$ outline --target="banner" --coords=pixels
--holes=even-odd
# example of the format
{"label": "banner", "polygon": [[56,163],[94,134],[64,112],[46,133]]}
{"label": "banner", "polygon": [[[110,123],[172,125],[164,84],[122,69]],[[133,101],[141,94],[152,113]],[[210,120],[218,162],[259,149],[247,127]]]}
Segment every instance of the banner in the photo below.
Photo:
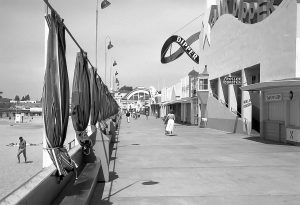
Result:
{"label": "banner", "polygon": [[[197,32],[191,36],[185,41],[182,37],[175,35],[174,35],[167,39],[163,46],[161,50],[161,63],[165,64],[173,61],[180,57],[184,52],[196,63],[199,64],[199,57],[194,51],[191,47],[190,45],[199,39],[200,32]],[[173,42],[174,42],[180,45],[182,47],[175,52],[169,56],[167,57],[165,56],[170,47]]]}

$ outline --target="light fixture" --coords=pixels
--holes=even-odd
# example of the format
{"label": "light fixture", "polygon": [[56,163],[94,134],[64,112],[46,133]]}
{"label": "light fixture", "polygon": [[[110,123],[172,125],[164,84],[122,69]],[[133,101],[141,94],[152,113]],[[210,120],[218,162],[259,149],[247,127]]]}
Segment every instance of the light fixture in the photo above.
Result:
{"label": "light fixture", "polygon": [[113,48],[113,45],[110,40],[109,43],[107,47],[107,49],[109,49]]}
{"label": "light fixture", "polygon": [[[98,53],[97,55],[98,49],[98,8],[99,0],[97,0],[96,11],[96,50],[95,48],[96,52],[95,54],[96,62],[96,68],[98,68],[98,62],[97,64],[98,58]],[[111,4],[109,1],[105,0],[103,0],[101,4],[101,9],[103,9],[107,7]]]}
{"label": "light fixture", "polygon": [[101,9],[103,9],[107,7],[111,4],[109,1],[105,0],[103,0],[101,4]]}

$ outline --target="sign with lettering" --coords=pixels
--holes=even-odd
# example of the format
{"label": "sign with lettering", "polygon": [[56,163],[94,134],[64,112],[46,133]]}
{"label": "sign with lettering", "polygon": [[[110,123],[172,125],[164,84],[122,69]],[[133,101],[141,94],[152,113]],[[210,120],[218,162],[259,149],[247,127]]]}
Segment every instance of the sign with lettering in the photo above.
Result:
{"label": "sign with lettering", "polygon": [[251,106],[252,104],[250,99],[246,99],[248,100],[244,100],[243,103],[243,108],[245,108]]}
{"label": "sign with lettering", "polygon": [[282,95],[280,94],[268,94],[270,95],[266,95],[265,100],[267,102],[277,101],[281,101],[282,99]]}
{"label": "sign with lettering", "polygon": [[224,14],[231,14],[235,17],[240,21],[244,23],[253,24],[259,22],[263,20],[271,14],[275,9],[274,5],[278,6],[282,1],[283,0],[250,0],[252,1],[246,0],[220,0],[220,3],[217,5],[212,5],[211,8],[209,19],[209,23],[212,28],[213,26],[219,17]]}
{"label": "sign with lettering", "polygon": [[223,81],[223,83],[227,85],[231,84],[236,85],[241,85],[242,83],[241,77],[230,76],[226,76]]}
{"label": "sign with lettering", "polygon": [[[161,63],[168,63],[173,61],[180,57],[184,52],[196,63],[199,64],[199,57],[191,47],[190,45],[199,39],[200,32],[197,32],[191,36],[185,41],[182,37],[175,35],[174,35],[167,39],[163,46],[161,50]],[[176,43],[180,45],[180,48],[175,52],[170,55],[171,56],[166,57],[166,55],[168,51],[171,47],[172,43]]]}

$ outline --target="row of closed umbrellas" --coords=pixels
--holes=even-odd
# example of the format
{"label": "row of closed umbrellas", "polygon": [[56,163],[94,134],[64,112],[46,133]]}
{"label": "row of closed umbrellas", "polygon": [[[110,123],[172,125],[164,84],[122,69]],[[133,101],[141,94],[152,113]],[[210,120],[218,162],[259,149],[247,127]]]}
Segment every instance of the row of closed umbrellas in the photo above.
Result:
{"label": "row of closed umbrellas", "polygon": [[[101,79],[94,68],[88,68],[88,62],[87,53],[81,50],[77,53],[74,74],[71,98],[71,108],[69,100],[70,98],[69,81],[66,60],[65,26],[63,21],[57,13],[53,11],[45,17],[48,23],[49,30],[47,46],[47,60],[44,81],[42,104],[43,104],[43,113],[48,151],[52,159],[58,170],[58,176],[65,176],[67,172],[73,169],[72,161],[68,155],[67,150],[63,147],[66,136],[67,128],[69,117],[69,110],[71,110],[71,115],[73,127],[79,137],[87,137],[85,133],[88,125],[95,126],[97,122],[103,121],[119,112],[119,107],[106,86]],[[84,142],[80,144],[84,147]]]}

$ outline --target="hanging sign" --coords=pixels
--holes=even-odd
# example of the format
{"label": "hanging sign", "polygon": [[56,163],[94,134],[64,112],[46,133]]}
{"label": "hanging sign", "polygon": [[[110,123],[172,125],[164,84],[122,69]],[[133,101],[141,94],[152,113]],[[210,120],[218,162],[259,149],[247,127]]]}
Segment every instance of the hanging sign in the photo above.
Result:
{"label": "hanging sign", "polygon": [[243,101],[243,108],[244,108],[248,107],[252,105],[251,100],[252,99],[247,99]]}
{"label": "hanging sign", "polygon": [[[165,64],[173,61],[180,57],[184,52],[196,63],[199,64],[199,57],[191,47],[190,45],[199,39],[200,32],[197,32],[191,36],[185,41],[182,37],[175,35],[174,35],[167,39],[163,46],[161,50],[161,63]],[[165,56],[167,52],[171,46],[172,43],[176,43],[180,45],[182,47],[175,52],[174,53],[167,57]]]}
{"label": "hanging sign", "polygon": [[241,77],[227,76],[226,76],[223,81],[223,83],[227,85],[231,84],[236,85],[241,85],[242,83]]}
{"label": "hanging sign", "polygon": [[279,101],[283,100],[282,99],[282,95],[280,94],[270,94],[265,96],[267,97],[265,98],[266,102]]}

